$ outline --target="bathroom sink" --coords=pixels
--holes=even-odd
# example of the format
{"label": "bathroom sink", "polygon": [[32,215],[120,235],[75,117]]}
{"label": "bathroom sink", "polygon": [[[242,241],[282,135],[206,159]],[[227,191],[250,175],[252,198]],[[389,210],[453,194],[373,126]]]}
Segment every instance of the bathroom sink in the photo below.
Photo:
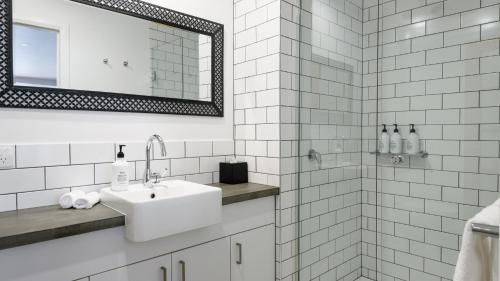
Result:
{"label": "bathroom sink", "polygon": [[151,188],[146,187],[142,184],[130,185],[128,191],[112,191],[109,187],[101,190],[101,200],[103,204],[125,214],[126,228],[126,237],[133,242],[143,242],[212,225],[221,222],[222,210],[222,192],[220,188],[180,180],[164,181]]}

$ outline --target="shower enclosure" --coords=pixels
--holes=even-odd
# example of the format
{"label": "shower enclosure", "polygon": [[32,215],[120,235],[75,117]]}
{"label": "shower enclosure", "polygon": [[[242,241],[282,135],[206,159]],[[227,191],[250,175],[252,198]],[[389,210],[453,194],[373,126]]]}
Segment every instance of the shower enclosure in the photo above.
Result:
{"label": "shower enclosure", "polygon": [[[446,281],[452,280],[465,222],[497,199],[500,168],[500,39],[500,0],[301,0],[300,7],[293,6],[294,14],[300,18],[299,39],[296,45],[300,63],[298,76],[299,152],[297,181],[299,185],[298,275],[301,281],[372,280]],[[403,138],[403,151],[395,155],[377,153],[382,124],[386,124],[390,135],[396,123]],[[410,129],[412,123],[420,137],[420,149],[423,153],[407,156],[405,147]]]}
{"label": "shower enclosure", "polygon": [[[362,200],[363,170],[362,166],[363,146],[362,138],[363,134],[363,38],[362,7],[353,2],[312,0],[301,2],[300,79],[300,152],[301,156],[299,180],[300,186],[300,225],[299,230],[300,280],[354,280],[362,275],[362,228],[364,224],[362,213]],[[308,157],[313,151],[321,155],[321,161],[315,156],[312,160]]]}

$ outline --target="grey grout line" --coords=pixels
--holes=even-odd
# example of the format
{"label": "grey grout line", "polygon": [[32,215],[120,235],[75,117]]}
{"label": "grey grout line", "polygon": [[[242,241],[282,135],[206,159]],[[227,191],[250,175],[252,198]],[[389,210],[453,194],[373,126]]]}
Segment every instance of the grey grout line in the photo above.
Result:
{"label": "grey grout line", "polygon": [[47,167],[43,167],[44,179],[44,189],[47,190]]}
{"label": "grey grout line", "polygon": [[13,165],[14,163],[14,168],[17,169],[18,167],[18,146],[16,145],[14,145],[14,161]]}

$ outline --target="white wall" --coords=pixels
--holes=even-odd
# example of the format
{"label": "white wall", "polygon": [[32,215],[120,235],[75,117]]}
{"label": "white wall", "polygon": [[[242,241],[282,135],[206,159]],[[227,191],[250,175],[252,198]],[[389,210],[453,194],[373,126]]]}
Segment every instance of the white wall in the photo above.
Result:
{"label": "white wall", "polygon": [[146,0],[154,4],[224,24],[225,34],[224,80],[225,88],[225,117],[221,118],[147,114],[71,111],[8,109],[0,108],[0,143],[25,143],[83,141],[121,141],[125,140],[138,141],[144,140],[153,133],[157,133],[168,139],[233,139],[233,133],[232,95],[233,89],[233,49],[232,45],[233,21],[232,0],[185,0],[181,1],[171,0]]}
{"label": "white wall", "polygon": [[[151,95],[151,72],[149,32],[150,23],[144,20],[79,4],[71,3],[72,10],[78,13],[71,17],[70,26],[70,88],[77,89],[104,91],[132,94]],[[101,63],[104,58],[108,58],[108,64]],[[128,61],[128,67],[123,66],[123,61]],[[86,24],[74,24],[83,22]],[[89,17],[93,19],[88,21]]]}

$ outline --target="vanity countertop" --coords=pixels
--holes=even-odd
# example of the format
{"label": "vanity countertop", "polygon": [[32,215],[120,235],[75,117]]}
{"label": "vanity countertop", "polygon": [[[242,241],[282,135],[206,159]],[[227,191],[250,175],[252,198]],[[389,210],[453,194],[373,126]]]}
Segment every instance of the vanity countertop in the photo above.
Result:
{"label": "vanity countertop", "polygon": [[[125,216],[118,212],[101,204],[97,204],[94,208],[88,210],[62,209],[58,206],[52,206],[6,212],[0,213],[0,250],[25,245],[46,241],[54,239],[86,233],[99,230],[121,226],[125,225]],[[222,204],[226,205],[249,200],[271,196],[279,194],[279,188],[275,187],[251,183],[235,184],[237,185],[219,184],[212,184],[212,186],[221,188],[223,193]]]}
{"label": "vanity countertop", "polygon": [[232,185],[226,184],[219,183],[210,185],[221,188],[223,193],[222,197],[222,205],[227,205],[244,201],[270,196],[279,195],[279,188],[270,186],[252,183],[245,183]]}
{"label": "vanity countertop", "polygon": [[75,235],[125,225],[125,219],[124,215],[99,203],[91,209],[85,210],[67,209],[63,209],[58,206],[53,206],[43,207],[0,213],[0,249],[4,249]]}

